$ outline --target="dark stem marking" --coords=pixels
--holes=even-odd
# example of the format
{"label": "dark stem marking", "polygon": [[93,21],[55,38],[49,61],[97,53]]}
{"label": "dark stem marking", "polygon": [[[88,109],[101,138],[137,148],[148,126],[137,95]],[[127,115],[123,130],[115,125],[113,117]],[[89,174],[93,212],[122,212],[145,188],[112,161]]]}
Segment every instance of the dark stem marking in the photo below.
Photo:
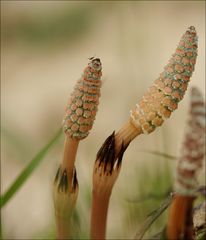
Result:
{"label": "dark stem marking", "polygon": [[[69,188],[67,172],[65,168],[63,172],[60,165],[57,171],[54,181],[54,184],[57,184],[57,188],[59,192],[63,192],[65,193],[67,192]],[[72,181],[72,192],[74,192],[78,186],[78,183],[76,170],[75,168],[74,171]]]}
{"label": "dark stem marking", "polygon": [[61,168],[59,167],[56,174],[54,181],[55,185],[56,184],[58,180],[61,173]]}
{"label": "dark stem marking", "polygon": [[75,191],[78,186],[77,174],[76,169],[75,167],[73,177],[72,187],[72,190]]}
{"label": "dark stem marking", "polygon": [[59,182],[58,189],[59,191],[66,192],[68,189],[68,182],[66,169],[64,170]]}
{"label": "dark stem marking", "polygon": [[121,164],[125,150],[126,150],[129,144],[129,143],[126,145],[125,146],[123,140],[122,143],[121,148],[119,152],[116,157],[115,146],[115,131],[113,131],[113,132],[105,141],[102,146],[99,150],[96,157],[96,161],[99,160],[99,165],[100,167],[103,163],[104,168],[104,172],[105,174],[108,164],[110,167],[109,173],[112,174],[113,169],[116,162],[117,160],[117,167],[118,169],[121,165]]}

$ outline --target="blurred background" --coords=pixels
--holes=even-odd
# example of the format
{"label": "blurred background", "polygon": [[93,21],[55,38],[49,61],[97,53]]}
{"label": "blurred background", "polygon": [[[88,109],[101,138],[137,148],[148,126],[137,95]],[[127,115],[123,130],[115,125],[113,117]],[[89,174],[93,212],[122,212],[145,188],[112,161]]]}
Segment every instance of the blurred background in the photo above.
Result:
{"label": "blurred background", "polygon": [[[130,110],[158,76],[174,51],[182,35],[190,25],[195,26],[199,37],[197,62],[190,86],[197,86],[205,93],[205,1],[57,1],[1,1],[1,188],[1,193],[5,192],[22,170],[36,154],[54,135],[61,126],[65,105],[76,82],[88,62],[89,57],[95,56],[101,59],[103,67],[103,83],[99,109],[94,126],[88,138],[80,143],[76,164],[80,189],[74,220],[74,234],[79,238],[88,238],[91,203],[91,186],[92,170],[95,156],[102,143],[113,130],[117,131],[128,118]],[[149,151],[157,151],[178,157],[186,121],[189,103],[189,90],[178,109],[164,125],[149,136],[143,135],[133,141],[125,154],[121,173],[115,185],[110,203],[107,232],[107,237],[120,239],[131,238],[136,232],[141,223],[151,211],[158,207],[166,194],[172,186],[175,162],[159,155],[149,153]],[[63,145],[64,137],[62,133],[62,136],[32,175],[1,211],[3,235],[5,239],[55,239],[55,227],[52,196],[52,182],[63,153]],[[151,233],[155,233],[162,229],[167,217],[165,213],[154,225],[151,229]],[[200,181],[204,181],[203,171],[200,175]],[[153,195],[157,197],[147,197]]]}

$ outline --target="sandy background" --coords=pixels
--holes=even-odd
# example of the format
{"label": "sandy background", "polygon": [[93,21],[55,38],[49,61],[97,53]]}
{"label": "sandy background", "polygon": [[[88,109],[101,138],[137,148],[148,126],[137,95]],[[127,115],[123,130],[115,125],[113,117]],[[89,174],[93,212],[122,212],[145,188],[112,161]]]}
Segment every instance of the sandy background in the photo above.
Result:
{"label": "sandy background", "polygon": [[[82,213],[82,227],[88,229],[90,203],[85,203],[85,196],[91,193],[91,175],[96,153],[107,136],[114,130],[118,130],[128,118],[129,111],[158,76],[174,51],[180,38],[189,26],[195,26],[199,38],[198,45],[198,57],[197,62],[190,86],[194,85],[200,88],[205,96],[205,1],[149,1],[93,2],[23,1],[1,1],[1,32],[1,125],[2,129],[1,166],[1,192],[4,192],[39,149],[44,146],[60,127],[64,111],[64,107],[76,81],[80,76],[88,61],[88,57],[95,56],[101,59],[103,67],[103,83],[99,109],[94,126],[91,133],[87,139],[81,142],[76,164],[80,188],[78,207]],[[132,196],[136,177],[144,164],[151,172],[156,160],[162,166],[165,160],[142,151],[151,150],[164,152],[176,156],[182,140],[189,102],[189,89],[178,109],[164,125],[149,136],[140,136],[132,142],[125,155],[121,174],[115,186],[111,200],[108,222],[108,236],[123,238],[134,234],[124,227],[123,216],[121,206],[122,196]],[[11,239],[43,238],[46,230],[54,229],[53,209],[51,194],[53,176],[61,159],[63,148],[63,137],[47,156],[39,167],[10,202],[2,209],[2,223],[4,236]],[[64,14],[73,14],[77,11],[79,18],[70,18],[63,23],[65,28],[55,28],[54,23]],[[43,29],[48,19],[52,19],[48,36],[38,31],[39,27]],[[26,22],[29,30],[36,26],[36,32],[27,34],[23,26]],[[72,28],[66,35],[67,25],[77,26],[79,32]]]}

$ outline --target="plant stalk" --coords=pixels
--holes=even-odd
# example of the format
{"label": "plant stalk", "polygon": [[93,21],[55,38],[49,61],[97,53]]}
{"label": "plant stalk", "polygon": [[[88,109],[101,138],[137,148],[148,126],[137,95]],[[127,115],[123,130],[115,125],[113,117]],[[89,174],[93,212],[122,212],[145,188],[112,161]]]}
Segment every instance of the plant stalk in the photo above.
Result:
{"label": "plant stalk", "polygon": [[126,146],[135,138],[139,135],[142,134],[142,129],[140,127],[138,128],[133,125],[130,121],[129,121],[125,123],[120,130],[116,133],[115,138],[115,156],[117,157],[121,149],[122,145],[123,141],[125,146]]}
{"label": "plant stalk", "polygon": [[174,240],[174,239],[178,240],[182,239],[183,235],[183,239],[192,240],[194,240],[193,233],[193,222],[192,218],[193,214],[192,215],[193,204],[195,197],[191,196],[187,196],[175,195],[170,208],[167,229],[167,239],[170,240]]}
{"label": "plant stalk", "polygon": [[61,167],[63,171],[65,168],[67,172],[68,179],[69,185],[72,181],[73,174],[75,159],[76,159],[76,155],[79,143],[79,140],[73,139],[68,136],[65,137],[64,148],[63,159]]}
{"label": "plant stalk", "polygon": [[69,239],[70,233],[70,228],[68,227],[70,224],[70,219],[65,219],[58,217],[56,217],[57,235],[58,233],[57,238],[58,239]]}
{"label": "plant stalk", "polygon": [[106,237],[106,230],[107,216],[108,208],[109,204],[110,194],[103,195],[99,195],[95,192],[93,191],[92,203],[91,222],[91,234],[90,232],[91,239],[105,239]]}

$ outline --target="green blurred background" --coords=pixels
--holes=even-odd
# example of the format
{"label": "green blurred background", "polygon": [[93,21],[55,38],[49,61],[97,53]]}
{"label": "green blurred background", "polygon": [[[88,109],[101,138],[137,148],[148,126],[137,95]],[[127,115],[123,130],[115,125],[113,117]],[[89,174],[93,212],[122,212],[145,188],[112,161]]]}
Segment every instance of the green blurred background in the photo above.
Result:
{"label": "green blurred background", "polygon": [[[205,1],[61,1],[1,1],[1,187],[1,193],[6,190],[29,161],[54,134],[61,125],[65,104],[77,80],[80,76],[90,57],[95,56],[101,59],[103,67],[103,83],[99,109],[94,126],[88,138],[80,143],[76,164],[80,189],[74,221],[74,233],[80,238],[88,238],[91,201],[91,176],[96,153],[107,136],[114,130],[118,130],[128,118],[130,110],[158,76],[174,51],[181,36],[190,25],[195,26],[199,37],[198,57],[195,71],[190,85],[197,86],[204,91],[205,83]],[[165,194],[172,185],[175,162],[166,158],[151,154],[146,151],[158,151],[177,156],[181,145],[189,105],[189,94],[187,93],[179,108],[164,125],[149,136],[141,136],[134,140],[125,154],[121,173],[113,191],[109,209],[107,234],[108,238],[124,239],[133,237],[140,224],[152,210],[158,207],[162,200],[160,196]],[[6,239],[50,239],[55,237],[55,227],[52,200],[52,183],[55,172],[62,157],[64,136],[55,145],[44,160],[41,165],[32,175],[26,183],[1,211],[3,235]],[[160,220],[156,222],[151,230],[151,234],[162,229],[167,215],[163,215]],[[157,197],[148,198],[148,194],[157,195]],[[204,173],[201,173],[200,180],[204,180]]]}

